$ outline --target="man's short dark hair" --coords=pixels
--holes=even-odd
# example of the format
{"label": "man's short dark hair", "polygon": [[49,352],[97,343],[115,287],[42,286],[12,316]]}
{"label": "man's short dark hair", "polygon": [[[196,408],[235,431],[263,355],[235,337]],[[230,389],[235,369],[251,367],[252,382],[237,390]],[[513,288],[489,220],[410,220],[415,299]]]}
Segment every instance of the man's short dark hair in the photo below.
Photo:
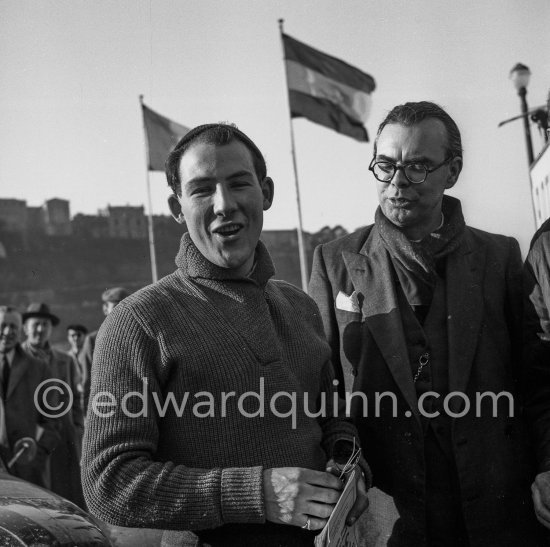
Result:
{"label": "man's short dark hair", "polygon": [[165,171],[168,183],[174,193],[177,195],[181,192],[181,185],[180,172],[179,168],[181,159],[185,152],[193,145],[199,143],[212,144],[216,146],[223,146],[231,143],[232,141],[237,140],[246,146],[251,155],[256,175],[261,183],[266,177],[267,173],[266,162],[261,152],[251,139],[233,124],[216,123],[214,124],[207,124],[198,126],[189,131],[178,143],[168,157],[165,166]]}
{"label": "man's short dark hair", "polygon": [[441,120],[446,129],[447,137],[446,149],[448,157],[462,157],[463,153],[460,132],[457,125],[445,110],[435,103],[424,101],[420,102],[409,102],[394,107],[379,126],[374,144],[374,154],[376,157],[377,142],[380,135],[385,126],[389,124],[400,124],[409,127],[416,125],[426,119],[436,119]]}
{"label": "man's short dark hair", "polygon": [[79,332],[85,335],[88,333],[88,329],[84,326],[80,324],[71,324],[67,326],[67,332],[70,330],[75,330],[73,331]]}

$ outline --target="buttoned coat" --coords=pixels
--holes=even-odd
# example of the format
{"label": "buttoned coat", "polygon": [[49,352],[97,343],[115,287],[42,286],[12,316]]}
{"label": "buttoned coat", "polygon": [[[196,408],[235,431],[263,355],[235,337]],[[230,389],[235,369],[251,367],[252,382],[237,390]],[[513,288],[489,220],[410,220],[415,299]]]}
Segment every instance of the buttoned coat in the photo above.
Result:
{"label": "buttoned coat", "polygon": [[49,479],[47,471],[47,463],[48,455],[56,448],[60,439],[57,420],[49,418],[40,413],[35,403],[35,392],[41,383],[51,378],[50,370],[45,363],[30,356],[17,344],[11,365],[10,380],[7,396],[4,402],[5,422],[9,446],[9,450],[4,450],[3,457],[6,463],[13,455],[13,448],[17,440],[24,437],[30,437],[37,440],[38,450],[35,459],[27,464],[16,463],[11,471],[17,476],[40,486],[49,486]]}
{"label": "buttoned coat", "polygon": [[[452,419],[451,441],[458,472],[462,505],[471,546],[539,545],[539,527],[534,520],[529,487],[533,476],[529,445],[522,421],[517,415],[520,406],[517,397],[519,341],[521,314],[521,260],[518,243],[513,239],[466,227],[460,246],[447,257],[445,279],[448,346],[449,391],[463,394],[449,398],[449,411],[459,416]],[[425,546],[425,473],[423,432],[397,297],[393,269],[376,227],[369,226],[343,238],[318,247],[315,253],[309,292],[320,308],[331,349],[333,362],[347,391],[366,394],[367,404],[354,397],[352,408],[367,459],[373,471],[375,486],[392,498],[398,514],[377,523],[391,546]],[[484,398],[477,409],[477,397],[483,392],[510,393],[514,403],[511,409],[509,396],[498,397],[495,413],[490,397]],[[351,296],[358,306],[340,310],[336,303]],[[390,395],[380,396],[388,392],[395,395],[395,404]]]}

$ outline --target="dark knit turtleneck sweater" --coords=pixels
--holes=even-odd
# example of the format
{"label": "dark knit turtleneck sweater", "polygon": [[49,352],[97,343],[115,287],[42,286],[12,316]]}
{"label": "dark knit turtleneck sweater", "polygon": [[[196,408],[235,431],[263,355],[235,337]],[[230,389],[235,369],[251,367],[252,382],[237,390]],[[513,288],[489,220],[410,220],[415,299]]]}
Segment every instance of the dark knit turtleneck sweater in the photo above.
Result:
{"label": "dark knit turtleneck sweater", "polygon": [[[88,422],[84,440],[82,479],[87,502],[92,512],[105,521],[125,526],[162,528],[176,530],[206,530],[233,523],[265,523],[261,474],[265,468],[293,466],[322,470],[336,440],[353,437],[355,430],[347,421],[334,418],[312,418],[321,392],[326,391],[328,414],[332,408],[333,372],[317,306],[306,294],[286,282],[269,280],[274,272],[270,256],[261,242],[257,245],[255,267],[249,277],[240,277],[205,260],[186,233],[182,239],[174,273],[126,298],[106,319],[99,332],[94,357],[90,403],[102,392],[112,393],[112,399],[104,396],[99,401],[117,401],[116,405],[88,409]],[[238,398],[245,392],[259,393],[264,389],[264,416],[249,417],[260,412],[258,396],[247,396],[238,410]],[[292,403],[288,395],[271,400],[276,392],[287,392],[296,398],[296,418],[275,416],[289,412]],[[129,392],[145,393],[127,398],[127,407],[135,416],[124,415],[121,402]],[[274,401],[275,413],[269,406]]]}

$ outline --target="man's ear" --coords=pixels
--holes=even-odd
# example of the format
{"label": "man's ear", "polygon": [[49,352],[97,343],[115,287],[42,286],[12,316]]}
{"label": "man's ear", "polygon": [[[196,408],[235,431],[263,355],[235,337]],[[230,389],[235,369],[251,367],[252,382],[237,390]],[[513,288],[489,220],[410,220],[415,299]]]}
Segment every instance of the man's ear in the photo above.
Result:
{"label": "man's ear", "polygon": [[445,186],[446,190],[452,188],[456,183],[462,169],[462,158],[456,155],[449,163],[449,174]]}
{"label": "man's ear", "polygon": [[178,198],[175,194],[171,194],[168,198],[168,203],[171,213],[173,217],[179,224],[183,224],[185,221],[184,216],[182,212],[181,205]]}
{"label": "man's ear", "polygon": [[274,184],[273,180],[269,177],[265,177],[265,179],[261,182],[261,186],[263,197],[264,197],[263,202],[263,209],[264,211],[268,210],[271,206],[273,201],[274,193]]}

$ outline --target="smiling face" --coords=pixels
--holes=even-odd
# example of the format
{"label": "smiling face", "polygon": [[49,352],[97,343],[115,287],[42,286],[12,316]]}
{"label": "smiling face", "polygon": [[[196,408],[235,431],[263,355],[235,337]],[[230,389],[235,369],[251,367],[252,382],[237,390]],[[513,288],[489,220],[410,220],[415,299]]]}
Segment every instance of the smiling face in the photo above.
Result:
{"label": "smiling face", "polygon": [[[377,188],[380,205],[383,213],[392,223],[401,228],[409,239],[420,240],[438,227],[441,221],[441,208],[444,191],[456,184],[462,165],[462,158],[456,157],[428,175],[425,181],[419,184],[411,184],[405,176],[403,170],[397,170],[391,182],[388,183],[377,181]],[[410,163],[421,163],[429,167],[437,166],[447,158],[447,134],[443,122],[434,118],[428,118],[415,125],[409,126],[393,123],[386,125],[378,137],[376,159],[389,161],[399,165]]]}
{"label": "smiling face", "polygon": [[22,320],[18,312],[0,311],[0,353],[8,353],[13,349],[19,340]]}
{"label": "smiling face", "polygon": [[52,323],[50,319],[42,317],[31,317],[26,320],[24,324],[24,331],[27,337],[27,340],[31,346],[44,347],[49,340],[52,332]]}
{"label": "smiling face", "polygon": [[263,225],[263,211],[270,208],[273,197],[273,182],[268,176],[262,181],[258,181],[251,154],[247,147],[237,139],[222,146],[200,142],[191,146],[182,156],[180,164],[181,197],[172,196],[169,201],[172,213],[179,222],[185,221],[192,241],[207,260],[220,267],[232,270],[239,275],[247,275],[252,268],[255,250]]}

